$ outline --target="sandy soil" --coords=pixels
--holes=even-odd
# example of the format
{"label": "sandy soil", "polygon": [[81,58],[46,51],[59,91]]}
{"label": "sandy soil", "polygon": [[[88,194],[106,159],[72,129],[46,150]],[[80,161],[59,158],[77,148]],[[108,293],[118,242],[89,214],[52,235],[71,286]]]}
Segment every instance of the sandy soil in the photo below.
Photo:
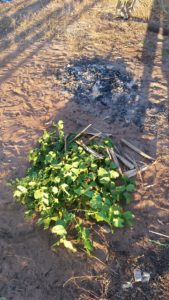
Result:
{"label": "sandy soil", "polygon": [[[155,7],[148,11],[150,21],[155,20],[159,32],[151,32],[145,19],[138,18],[138,10],[134,19],[123,22],[114,19],[115,4],[111,1],[57,1],[44,0],[28,2],[17,0],[10,4],[0,4],[0,148],[0,276],[0,297],[15,300],[29,300],[114,299],[160,299],[164,300],[169,298],[169,249],[153,244],[150,239],[167,243],[167,239],[160,239],[149,233],[151,229],[168,235],[169,221],[168,215],[169,183],[169,130],[168,126],[169,114],[169,37],[163,34],[162,28],[169,17],[166,13],[159,21],[162,12],[154,17]],[[67,132],[77,130],[91,122],[99,129],[113,133],[116,140],[124,136],[157,159],[142,176],[137,178],[137,188],[131,208],[135,215],[133,228],[118,231],[114,234],[97,234],[96,250],[91,258],[82,252],[73,254],[62,248],[51,249],[53,237],[31,222],[27,222],[24,217],[24,209],[14,202],[11,189],[6,185],[9,180],[24,175],[27,165],[27,155],[30,148],[35,145],[39,135],[55,121],[63,118]],[[83,57],[93,58],[97,57],[116,62],[120,57],[127,68],[140,83],[141,101],[163,104],[165,108],[163,113],[157,114],[147,111],[144,116],[144,129],[141,133],[133,124],[126,128],[121,124],[111,123],[84,111],[70,97],[68,92],[63,92],[62,88],[56,80],[55,72],[56,68]],[[151,278],[148,284],[135,284],[133,289],[123,290],[122,283],[133,280],[133,269],[139,267],[144,271],[150,272]],[[68,282],[64,285],[67,280],[73,277],[84,276]]]}

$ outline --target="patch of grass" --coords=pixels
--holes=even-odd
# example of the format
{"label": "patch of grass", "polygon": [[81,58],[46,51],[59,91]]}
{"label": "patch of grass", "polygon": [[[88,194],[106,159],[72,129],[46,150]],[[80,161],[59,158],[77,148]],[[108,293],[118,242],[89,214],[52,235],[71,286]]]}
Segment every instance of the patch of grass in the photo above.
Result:
{"label": "patch of grass", "polygon": [[29,158],[31,165],[27,172],[26,177],[16,180],[15,185],[14,197],[26,206],[26,215],[31,217],[36,215],[38,218],[38,224],[42,224],[45,229],[50,229],[56,236],[57,240],[55,245],[61,244],[75,252],[77,244],[82,244],[88,254],[93,250],[93,246],[89,229],[91,228],[92,223],[106,222],[113,232],[114,228],[123,228],[126,224],[130,225],[133,215],[130,211],[125,211],[124,204],[131,202],[131,194],[135,189],[135,185],[126,177],[120,175],[117,171],[116,166],[113,162],[107,155],[106,147],[113,147],[112,141],[108,138],[89,142],[90,149],[101,154],[97,157],[92,154],[87,152],[75,139],[73,135],[68,136],[65,143],[65,137],[63,129],[63,122],[59,121],[57,125],[58,135],[56,135],[56,130],[49,132],[45,131],[43,135],[39,140],[39,147],[30,151]]}

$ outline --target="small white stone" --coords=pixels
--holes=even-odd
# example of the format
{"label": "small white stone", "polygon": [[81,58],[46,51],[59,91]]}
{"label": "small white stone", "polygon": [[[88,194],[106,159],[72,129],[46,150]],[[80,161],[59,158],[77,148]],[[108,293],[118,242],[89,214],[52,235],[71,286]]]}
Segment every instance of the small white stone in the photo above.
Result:
{"label": "small white stone", "polygon": [[133,286],[131,282],[127,282],[122,285],[122,289],[126,289],[133,288]]}

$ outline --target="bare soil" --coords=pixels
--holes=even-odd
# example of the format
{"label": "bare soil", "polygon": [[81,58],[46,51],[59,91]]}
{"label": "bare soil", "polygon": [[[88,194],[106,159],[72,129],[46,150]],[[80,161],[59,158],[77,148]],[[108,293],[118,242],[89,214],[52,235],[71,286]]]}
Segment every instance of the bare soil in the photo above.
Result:
{"label": "bare soil", "polygon": [[[156,1],[147,7],[146,2],[138,5],[134,17],[127,21],[114,19],[115,2],[86,0],[68,1],[53,0],[29,1],[17,0],[9,4],[0,3],[0,163],[0,297],[15,300],[53,300],[128,299],[160,299],[164,300],[169,298],[169,248],[152,243],[151,240],[169,244],[169,239],[162,239],[150,233],[149,229],[165,234],[169,234],[169,153],[168,149],[169,145],[169,35],[163,29],[169,20],[169,16]],[[117,230],[113,235],[104,233],[97,228],[93,235],[97,237],[96,249],[92,256],[88,257],[81,251],[75,255],[61,248],[52,249],[53,238],[49,232],[45,232],[31,221],[26,221],[24,217],[24,208],[14,202],[11,189],[6,185],[8,181],[24,175],[28,164],[27,157],[28,152],[36,143],[39,136],[45,128],[50,128],[52,122],[63,118],[67,132],[78,130],[89,123],[103,131],[112,133],[116,140],[124,137],[155,158],[154,162],[143,175],[137,177],[137,190],[130,208],[135,215],[132,229]],[[116,63],[120,60],[140,84],[140,101],[165,106],[164,112],[160,113],[147,110],[142,117],[144,121],[144,127],[142,131],[133,124],[127,127],[122,123],[110,122],[101,115],[97,116],[85,110],[70,98],[70,94],[56,81],[55,71],[57,67],[63,67],[71,61],[81,59],[85,57],[105,59]],[[135,283],[132,289],[124,290],[121,285],[127,281],[133,281],[133,270],[137,267],[150,273],[151,277],[149,283]],[[149,29],[148,22],[155,22],[156,30]]]}

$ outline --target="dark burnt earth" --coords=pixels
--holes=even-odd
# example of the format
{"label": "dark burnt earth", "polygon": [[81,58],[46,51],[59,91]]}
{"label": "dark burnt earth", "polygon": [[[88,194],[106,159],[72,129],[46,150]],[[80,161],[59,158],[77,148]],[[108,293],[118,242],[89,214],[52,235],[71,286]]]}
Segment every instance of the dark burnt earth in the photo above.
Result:
{"label": "dark burnt earth", "polygon": [[57,79],[61,80],[62,86],[63,89],[69,91],[72,96],[71,99],[75,101],[85,110],[98,116],[106,117],[108,114],[108,122],[112,123],[116,122],[120,122],[127,126],[134,123],[141,131],[143,129],[145,121],[145,114],[146,110],[153,111],[153,115],[164,110],[163,105],[157,106],[151,102],[147,102],[142,101],[139,92],[139,83],[133,79],[132,74],[126,70],[123,60],[120,59],[118,62],[113,64],[112,62],[99,59],[88,60],[84,59],[69,64],[62,68],[57,69],[56,73]]}

